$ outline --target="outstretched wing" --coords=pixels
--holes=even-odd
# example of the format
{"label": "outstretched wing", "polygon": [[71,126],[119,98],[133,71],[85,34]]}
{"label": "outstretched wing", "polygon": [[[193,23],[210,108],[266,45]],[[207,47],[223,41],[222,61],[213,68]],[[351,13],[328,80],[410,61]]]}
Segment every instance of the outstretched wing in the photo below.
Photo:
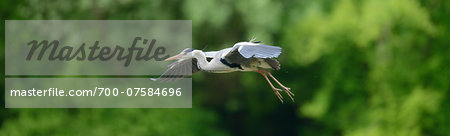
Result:
{"label": "outstretched wing", "polygon": [[242,42],[235,44],[227,54],[226,54],[224,58],[231,63],[238,63],[242,62],[251,58],[277,58],[281,53],[281,48],[276,46],[265,45],[260,43],[245,42]]}
{"label": "outstretched wing", "polygon": [[[181,78],[188,76],[190,76],[195,73],[202,70],[198,67],[197,59],[195,58],[191,58],[193,59],[186,59],[178,60],[168,65],[169,68],[158,78],[154,79],[155,78],[151,78],[151,80],[158,81],[174,81]],[[213,52],[204,52],[206,57],[207,61],[209,61],[214,57],[217,52],[215,51],[211,51]]]}
{"label": "outstretched wing", "polygon": [[170,64],[168,67],[169,67],[160,77],[156,79],[152,78],[152,80],[157,81],[174,81],[181,78],[188,76],[191,76],[192,74],[197,72],[200,71],[200,70],[197,65],[197,60],[194,58],[190,59],[187,59],[179,60]]}

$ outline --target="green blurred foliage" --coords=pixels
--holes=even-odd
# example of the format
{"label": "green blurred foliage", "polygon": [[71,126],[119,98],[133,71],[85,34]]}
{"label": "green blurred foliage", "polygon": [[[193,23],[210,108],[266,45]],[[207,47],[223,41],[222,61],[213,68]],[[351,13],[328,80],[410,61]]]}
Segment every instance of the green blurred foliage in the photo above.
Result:
{"label": "green blurred foliage", "polygon": [[296,102],[280,103],[264,79],[259,74],[238,72],[227,74],[198,73],[194,76],[193,109],[3,109],[1,113],[0,135],[235,135],[239,134],[250,135],[403,135],[448,135],[450,126],[450,101],[449,97],[450,67],[450,2],[445,0],[320,0],[313,1],[237,0],[204,1],[198,0],[177,1],[173,0],[134,1],[130,0],[99,1],[83,0],[78,1],[32,0],[28,1],[0,1],[1,14],[4,19],[100,19],[161,20],[182,19],[193,20],[193,47],[200,49],[208,45],[205,50],[216,50],[227,47],[231,47],[234,43],[255,37],[267,44],[283,47],[283,53],[279,59],[282,65],[281,70],[272,73],[295,93]]}
{"label": "green blurred foliage", "polygon": [[212,112],[196,109],[191,110],[185,109],[130,109],[126,110],[116,109],[22,109],[13,111],[18,113],[18,118],[4,122],[0,135],[213,135],[224,135],[227,133],[214,128],[217,117]]}

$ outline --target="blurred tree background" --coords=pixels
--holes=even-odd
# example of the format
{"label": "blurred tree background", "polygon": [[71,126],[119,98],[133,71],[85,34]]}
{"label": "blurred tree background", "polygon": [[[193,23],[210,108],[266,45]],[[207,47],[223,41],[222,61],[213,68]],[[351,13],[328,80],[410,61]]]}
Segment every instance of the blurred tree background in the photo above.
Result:
{"label": "blurred tree background", "polygon": [[[3,109],[0,113],[0,135],[350,135],[378,136],[393,135],[407,136],[424,135],[450,135],[450,88],[450,1],[446,0],[286,0],[279,1],[273,0],[188,0],[184,1],[172,0],[110,0],[82,0],[74,1],[40,0],[19,1],[15,0],[0,1],[0,14],[4,20],[165,20],[193,20],[193,46],[198,49],[208,46],[205,50],[216,50],[232,46],[235,42],[246,41],[254,37],[268,44],[283,47],[283,54],[279,57],[282,69],[272,73],[295,93],[296,102],[280,103],[267,83],[259,74],[237,72],[229,74],[199,73],[193,76],[193,109]],[[4,66],[4,33],[1,34],[1,54]]]}

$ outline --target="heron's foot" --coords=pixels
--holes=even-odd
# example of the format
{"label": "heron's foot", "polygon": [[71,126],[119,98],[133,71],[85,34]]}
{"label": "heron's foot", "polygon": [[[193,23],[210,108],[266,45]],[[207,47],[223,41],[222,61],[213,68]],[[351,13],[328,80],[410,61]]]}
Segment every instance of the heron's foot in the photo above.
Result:
{"label": "heron's foot", "polygon": [[281,94],[279,93],[283,91],[282,90],[277,88],[271,88],[275,91],[274,92],[280,101],[283,103],[283,98]]}
{"label": "heron's foot", "polygon": [[283,86],[281,86],[287,95],[290,97],[293,102],[295,102],[294,98],[292,97],[295,96],[290,90],[290,88]]}
{"label": "heron's foot", "polygon": [[[283,99],[282,95],[279,93],[283,91],[287,93],[287,94],[291,99],[294,103],[295,102],[293,98],[293,96],[295,96],[290,90],[290,88],[286,87],[279,82],[276,78],[272,76],[270,72],[263,70],[256,70],[253,72],[257,72],[261,74],[267,81],[274,91],[274,92],[277,96],[279,100],[283,103],[284,102]],[[283,88],[281,89],[275,88],[271,82],[268,78],[267,75],[268,75],[276,82]]]}

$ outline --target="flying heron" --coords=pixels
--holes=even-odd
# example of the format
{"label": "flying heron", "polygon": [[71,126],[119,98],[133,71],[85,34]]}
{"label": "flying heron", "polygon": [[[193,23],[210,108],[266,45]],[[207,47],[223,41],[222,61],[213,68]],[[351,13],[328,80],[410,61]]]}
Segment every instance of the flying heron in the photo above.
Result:
{"label": "flying heron", "polygon": [[[166,59],[166,61],[171,60],[178,60],[167,67],[169,67],[160,78],[151,80],[170,81],[186,76],[189,76],[199,71],[204,71],[214,73],[226,73],[238,71],[248,71],[260,73],[267,81],[280,101],[283,102],[283,98],[280,93],[283,91],[294,101],[293,96],[296,96],[289,90],[291,89],[280,83],[269,71],[263,70],[266,69],[280,70],[280,64],[276,59],[281,53],[281,48],[276,46],[265,45],[258,41],[251,40],[248,42],[241,42],[237,43],[232,47],[216,51],[202,52],[204,51],[190,48],[185,49],[177,55]],[[274,80],[282,89],[276,88],[271,82],[268,77]]]}

